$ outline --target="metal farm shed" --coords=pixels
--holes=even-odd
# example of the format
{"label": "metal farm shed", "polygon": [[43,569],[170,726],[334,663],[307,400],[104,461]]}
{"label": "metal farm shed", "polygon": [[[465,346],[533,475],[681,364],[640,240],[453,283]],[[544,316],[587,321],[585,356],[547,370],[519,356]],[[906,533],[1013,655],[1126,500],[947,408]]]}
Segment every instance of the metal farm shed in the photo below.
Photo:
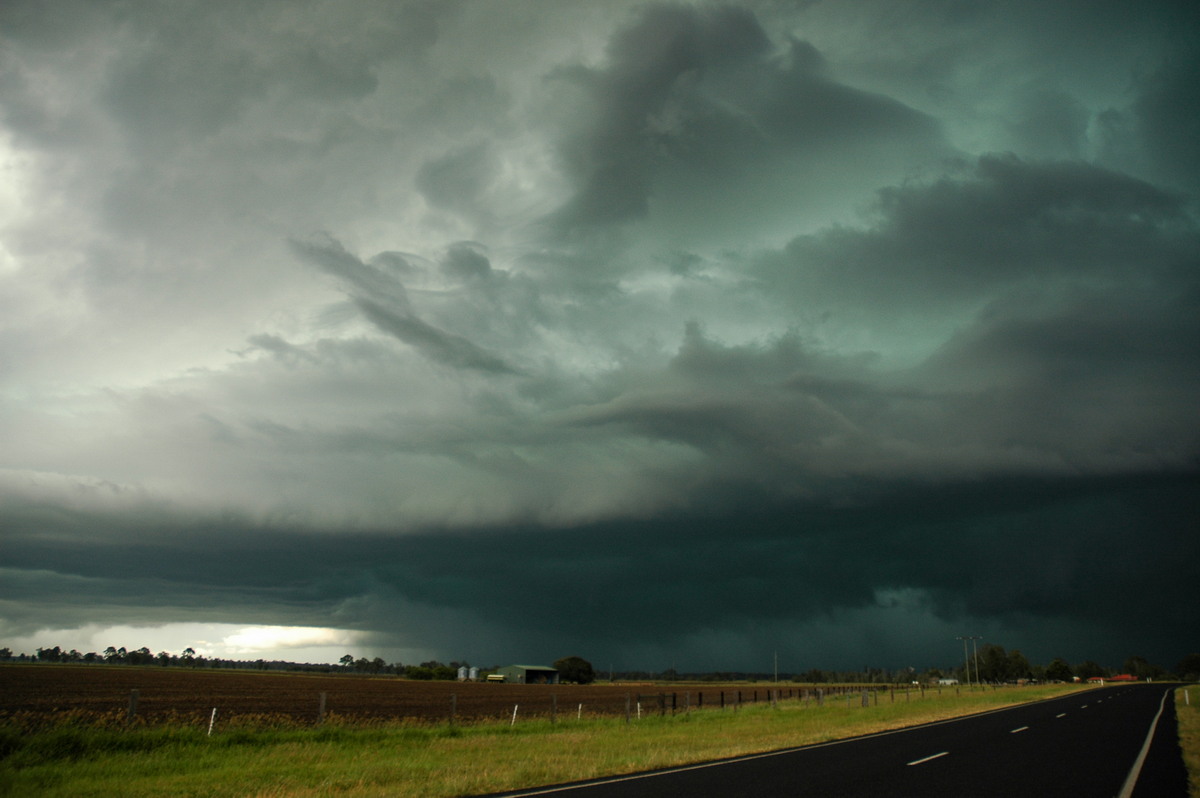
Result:
{"label": "metal farm shed", "polygon": [[496,673],[503,675],[507,683],[526,684],[559,684],[559,675],[557,669],[547,666],[525,665],[510,665],[498,669]]}

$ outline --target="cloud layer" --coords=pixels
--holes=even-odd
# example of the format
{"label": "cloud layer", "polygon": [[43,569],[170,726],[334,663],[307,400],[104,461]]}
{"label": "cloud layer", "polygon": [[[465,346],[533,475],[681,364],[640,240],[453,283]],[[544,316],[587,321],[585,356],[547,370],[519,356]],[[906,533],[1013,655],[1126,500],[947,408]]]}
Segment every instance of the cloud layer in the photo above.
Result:
{"label": "cloud layer", "polygon": [[550,659],[572,652],[623,667],[758,668],[777,650],[796,668],[953,663],[953,635],[974,632],[1035,657],[1177,659],[1198,525],[1200,246],[1194,145],[1196,17],[1167,2],[1129,17],[1123,8],[981,4],[957,14],[938,4],[607,4],[585,7],[506,2],[217,7],[7,4],[0,14],[0,208],[0,521],[3,537],[0,635],[13,640],[41,630],[199,622],[341,629],[361,646],[485,662]]}

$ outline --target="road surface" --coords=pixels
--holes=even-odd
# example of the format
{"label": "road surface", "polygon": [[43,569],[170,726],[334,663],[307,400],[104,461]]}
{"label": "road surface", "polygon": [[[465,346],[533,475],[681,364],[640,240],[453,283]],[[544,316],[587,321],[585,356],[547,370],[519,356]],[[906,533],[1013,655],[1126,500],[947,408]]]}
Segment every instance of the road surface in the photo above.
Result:
{"label": "road surface", "polygon": [[823,798],[888,798],[895,796],[1071,796],[1078,798],[1187,798],[1187,778],[1178,743],[1172,691],[1176,684],[1130,684],[1091,690],[1041,702],[856,739],[641,774],[504,793],[508,796],[560,796],[564,798],[661,798],[665,796],[718,797],[819,796]]}

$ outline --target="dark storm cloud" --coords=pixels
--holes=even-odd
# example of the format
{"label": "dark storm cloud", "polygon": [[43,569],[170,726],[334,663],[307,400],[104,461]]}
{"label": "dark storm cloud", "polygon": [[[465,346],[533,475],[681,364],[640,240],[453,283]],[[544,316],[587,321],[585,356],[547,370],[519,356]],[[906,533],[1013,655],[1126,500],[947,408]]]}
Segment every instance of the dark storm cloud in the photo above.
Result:
{"label": "dark storm cloud", "polygon": [[1198,545],[1200,236],[1196,205],[1194,16],[1171,4],[981,3],[528,4],[501,3],[173,5],[7,3],[0,7],[0,465],[0,635],[79,626],[190,621],[325,626],[368,633],[382,656],[401,649],[484,662],[551,659],[569,652],[629,667],[762,668],[776,649],[797,667],[945,664],[957,658],[953,635],[974,632],[1035,657],[1177,659]]}
{"label": "dark storm cloud", "polygon": [[[403,284],[394,276],[361,261],[349,253],[336,241],[330,239],[313,242],[292,242],[293,248],[300,256],[350,285],[352,299],[365,318],[379,329],[416,349],[434,361],[457,368],[472,369],[501,374],[512,374],[516,371],[501,358],[462,336],[439,329],[417,317],[413,311]],[[487,274],[487,259],[466,246],[451,247],[446,263],[450,270],[465,274]]]}
{"label": "dark storm cloud", "polygon": [[905,310],[926,311],[916,303],[952,301],[976,297],[1035,278],[1041,286],[1071,279],[1082,281],[1150,279],[1185,265],[1197,239],[1184,198],[1133,178],[1076,161],[1027,162],[1012,156],[984,156],[960,178],[944,178],[930,185],[916,184],[882,189],[878,204],[879,224],[868,232],[841,228],[792,241],[783,258],[766,261],[763,275],[782,286],[795,285],[791,292],[798,299],[831,289],[875,305],[884,300]]}
{"label": "dark storm cloud", "polygon": [[[188,617],[217,599],[218,617],[294,619],[331,623],[348,607],[359,607],[354,628],[387,629],[397,645],[416,629],[431,643],[458,652],[473,648],[462,627],[430,628],[404,608],[441,606],[463,624],[483,630],[494,649],[469,656],[516,657],[531,647],[547,656],[576,648],[619,661],[630,646],[650,644],[662,658],[694,636],[758,623],[780,629],[834,612],[879,610],[880,591],[921,590],[933,614],[947,624],[984,616],[1019,629],[1024,651],[1046,659],[1060,650],[1056,622],[1065,619],[1098,640],[1119,641],[1145,623],[1144,608],[1130,596],[1154,593],[1162,634],[1140,637],[1153,656],[1170,656],[1172,638],[1187,624],[1187,564],[1200,552],[1190,531],[1200,519],[1195,476],[1165,475],[1161,478],[1028,481],[1018,479],[932,490],[914,483],[895,483],[869,504],[843,508],[822,502],[758,503],[752,488],[741,494],[746,503],[736,514],[668,514],[653,521],[588,525],[566,533],[551,529],[493,529],[489,535],[431,534],[400,538],[383,534],[318,535],[241,526],[231,518],[209,529],[167,518],[109,519],[137,532],[96,546],[85,530],[60,522],[50,537],[42,520],[36,534],[15,534],[10,544],[7,601],[26,594],[54,607],[57,593],[67,588],[96,602],[83,621],[148,590],[161,597],[154,604],[163,616]],[[812,657],[810,640],[787,640],[773,641],[789,658]],[[57,562],[60,575],[38,577],[26,568],[47,560]],[[172,541],[145,542],[158,523],[173,529]],[[1099,656],[1123,657],[1119,644],[1098,642]],[[822,663],[858,666],[860,662],[826,653]],[[148,608],[136,617],[153,620],[156,612]]]}
{"label": "dark storm cloud", "polygon": [[824,73],[822,58],[812,44],[794,39],[778,54],[751,12],[726,6],[701,9],[672,5],[653,5],[641,13],[636,22],[610,39],[606,67],[563,70],[555,79],[574,85],[582,94],[580,118],[559,146],[564,165],[578,187],[573,196],[555,215],[556,224],[569,231],[646,217],[652,198],[665,202],[702,187],[720,202],[718,185],[754,174],[763,160],[828,157],[863,148],[901,151],[916,143],[932,151],[940,139],[935,122],[895,101],[842,85]]}
{"label": "dark storm cloud", "polygon": [[368,299],[361,298],[355,301],[366,317],[382,330],[418,349],[434,360],[454,367],[474,369],[496,373],[515,373],[513,369],[500,357],[489,352],[463,337],[440,330],[411,315],[397,313]]}
{"label": "dark storm cloud", "polygon": [[[1192,48],[1171,58],[1154,72],[1143,79],[1139,86],[1140,95],[1134,106],[1137,131],[1158,174],[1170,184],[1183,186],[1194,192],[1200,187],[1200,157],[1194,144],[1200,134],[1200,86],[1197,78],[1200,74],[1200,48],[1193,43]],[[1200,22],[1192,30],[1200,33]]]}
{"label": "dark storm cloud", "polygon": [[478,144],[444,154],[423,164],[416,177],[415,185],[425,198],[433,205],[470,213],[478,206],[479,197],[495,179],[497,168],[494,157],[485,144]]}

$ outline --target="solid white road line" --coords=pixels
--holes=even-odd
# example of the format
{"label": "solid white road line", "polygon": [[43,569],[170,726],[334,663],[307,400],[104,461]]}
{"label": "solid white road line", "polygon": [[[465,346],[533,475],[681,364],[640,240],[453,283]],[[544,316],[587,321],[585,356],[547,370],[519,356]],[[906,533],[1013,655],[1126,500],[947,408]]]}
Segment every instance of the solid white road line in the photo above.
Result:
{"label": "solid white road line", "polygon": [[941,757],[948,755],[949,751],[945,751],[907,763],[907,766],[912,766],[922,764]]}
{"label": "solid white road line", "polygon": [[1173,695],[1170,689],[1164,691],[1159,709],[1151,723],[1142,748],[1117,798],[1131,798],[1136,782],[1149,750],[1157,724],[1164,710],[1166,700],[1168,696]]}
{"label": "solid white road line", "polygon": [[1017,733],[1022,732],[1030,728],[1027,726],[1023,726],[1018,728],[1017,728],[1010,731],[1010,734],[1014,734]]}
{"label": "solid white road line", "polygon": [[1066,716],[1066,713],[1061,713],[1057,715],[1056,714],[1056,718],[1061,718]]}

